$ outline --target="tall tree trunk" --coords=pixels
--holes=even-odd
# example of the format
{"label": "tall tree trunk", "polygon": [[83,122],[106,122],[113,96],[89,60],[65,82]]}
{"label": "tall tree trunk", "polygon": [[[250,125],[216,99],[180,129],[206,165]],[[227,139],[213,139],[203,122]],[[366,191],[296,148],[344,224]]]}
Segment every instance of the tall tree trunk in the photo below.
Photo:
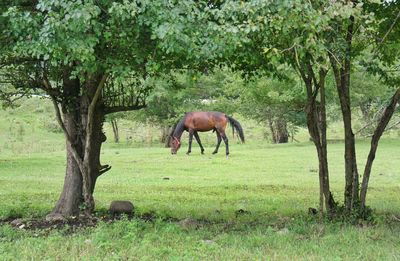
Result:
{"label": "tall tree trunk", "polygon": [[319,123],[321,146],[321,158],[320,163],[321,161],[320,169],[322,169],[320,175],[322,180],[322,184],[323,188],[322,191],[324,195],[325,203],[327,209],[330,213],[334,209],[335,203],[332,195],[330,191],[329,173],[328,162],[327,141],[327,137],[326,132],[327,134],[326,111],[326,102],[325,83],[325,79],[327,72],[322,69],[319,72],[319,80],[318,84],[320,92],[320,104],[319,119]]}
{"label": "tall tree trunk", "polygon": [[64,93],[66,96],[65,100],[74,101],[62,105],[63,117],[63,121],[61,121],[61,116],[57,105],[55,106],[58,117],[66,136],[67,142],[66,146],[67,150],[67,164],[63,190],[55,207],[48,217],[67,216],[77,215],[80,211],[80,207],[82,203],[86,203],[87,213],[90,213],[94,207],[94,201],[92,196],[97,179],[101,174],[110,169],[110,166],[100,166],[100,155],[101,145],[105,140],[105,136],[102,130],[104,119],[104,112],[100,101],[91,113],[91,127],[88,129],[89,111],[94,92],[89,91],[84,95],[80,97],[80,91],[81,87],[78,79],[70,80],[67,71],[64,80]]}
{"label": "tall tree trunk", "polygon": [[105,136],[102,132],[102,128],[104,120],[104,108],[102,102],[102,89],[105,83],[107,76],[105,75],[93,75],[87,79],[85,83],[85,91],[81,98],[81,106],[82,124],[85,135],[83,137],[85,146],[84,149],[84,155],[81,167],[83,186],[82,190],[83,192],[85,214],[90,214],[94,209],[95,201],[94,203],[93,192],[97,178],[100,174],[100,155],[101,143],[105,140]]}
{"label": "tall tree trunk", "polygon": [[348,212],[352,211],[355,203],[359,201],[359,176],[357,167],[355,143],[355,137],[352,129],[352,125],[350,101],[350,79],[352,43],[354,24],[354,18],[352,15],[349,20],[349,24],[347,28],[346,44],[347,44],[345,53],[342,60],[343,60],[342,65],[338,65],[337,57],[333,56],[332,52],[328,53],[332,67],[339,97],[344,125],[345,145],[345,151],[344,155],[345,161],[345,190],[344,194],[345,202],[345,206]]}
{"label": "tall tree trunk", "polygon": [[[65,216],[73,216],[79,214],[79,207],[82,202],[82,176],[78,165],[75,160],[73,156],[71,145],[67,141],[66,146],[67,163],[63,189],[57,203],[53,210],[49,216],[54,216],[58,215]],[[83,150],[83,146],[79,138],[78,128],[76,124],[78,120],[75,113],[64,113],[64,124],[66,128],[72,137],[79,154],[82,156]]]}
{"label": "tall tree trunk", "polygon": [[[68,216],[77,215],[79,212],[79,207],[82,201],[82,175],[78,164],[75,159],[73,149],[78,153],[79,157],[83,158],[83,150],[84,146],[81,139],[82,135],[80,121],[81,123],[80,104],[79,98],[80,92],[80,83],[78,79],[70,79],[70,70],[65,70],[63,77],[63,92],[66,98],[66,100],[71,102],[62,104],[63,120],[63,124],[67,133],[68,133],[71,140],[66,142],[66,151],[67,163],[63,189],[57,203],[53,210],[48,216],[50,217],[59,215],[64,216]],[[57,107],[56,113],[61,117],[58,110],[58,104]]]}
{"label": "tall tree trunk", "polygon": [[[321,68],[319,72],[319,81],[317,80],[311,64],[312,58],[308,57],[309,59],[306,63],[306,68],[298,68],[301,75],[306,86],[307,92],[307,105],[305,109],[308,129],[317,151],[319,166],[320,201],[320,210],[322,213],[325,203],[325,208],[329,214],[332,214],[335,208],[335,202],[330,191],[329,180],[329,174],[327,150],[326,130],[325,87],[325,79],[327,72]],[[316,99],[318,91],[320,95],[320,103],[319,107],[317,106]],[[314,82],[314,88],[312,87]]]}

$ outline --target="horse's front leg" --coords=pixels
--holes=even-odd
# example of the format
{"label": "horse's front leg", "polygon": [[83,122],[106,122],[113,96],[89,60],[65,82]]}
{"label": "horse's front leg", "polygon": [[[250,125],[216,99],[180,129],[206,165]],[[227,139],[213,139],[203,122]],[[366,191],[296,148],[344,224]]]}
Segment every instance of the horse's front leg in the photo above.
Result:
{"label": "horse's front leg", "polygon": [[201,143],[199,135],[198,135],[197,131],[194,131],[194,136],[201,149],[201,154],[204,154],[204,149]]}
{"label": "horse's front leg", "polygon": [[191,149],[192,143],[194,132],[193,130],[189,130],[189,145],[187,154],[188,156],[191,152]]}

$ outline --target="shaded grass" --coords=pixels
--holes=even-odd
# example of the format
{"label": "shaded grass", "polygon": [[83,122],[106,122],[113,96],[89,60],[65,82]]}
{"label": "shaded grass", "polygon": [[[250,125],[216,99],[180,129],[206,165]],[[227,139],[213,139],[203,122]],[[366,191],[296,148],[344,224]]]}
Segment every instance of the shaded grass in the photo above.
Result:
{"label": "shaded grass", "polygon": [[227,226],[223,224],[213,224],[194,230],[185,230],[174,223],[158,221],[150,224],[139,220],[127,221],[122,221],[110,224],[103,223],[95,228],[91,228],[72,235],[66,235],[59,231],[54,231],[45,239],[32,233],[13,230],[6,226],[0,227],[0,235],[7,235],[6,240],[3,240],[0,254],[4,260],[21,259],[99,260],[109,259],[146,260],[174,259],[183,260],[244,260],[251,259],[294,260],[394,260],[399,258],[399,241],[397,235],[400,231],[397,225],[392,230],[379,226],[363,228],[336,223],[332,224],[321,224],[314,221],[298,218],[286,223],[287,233],[280,233],[279,227],[272,224],[263,223],[251,226],[241,222]]}

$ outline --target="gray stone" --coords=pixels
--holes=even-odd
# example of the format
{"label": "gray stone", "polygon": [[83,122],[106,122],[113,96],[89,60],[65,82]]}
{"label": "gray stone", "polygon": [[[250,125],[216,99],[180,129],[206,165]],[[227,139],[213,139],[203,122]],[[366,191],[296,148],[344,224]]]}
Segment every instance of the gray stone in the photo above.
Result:
{"label": "gray stone", "polygon": [[23,220],[19,218],[17,219],[16,219],[10,222],[11,225],[14,226],[20,226],[21,225]]}
{"label": "gray stone", "polygon": [[278,231],[277,230],[277,234],[284,235],[284,234],[288,234],[289,232],[288,228],[284,228],[282,229]]}
{"label": "gray stone", "polygon": [[129,215],[133,214],[134,207],[132,203],[129,201],[112,201],[109,208],[110,213],[114,215],[117,214],[125,214]]}
{"label": "gray stone", "polygon": [[192,229],[197,229],[200,225],[201,224],[197,221],[191,218],[186,218],[182,220],[178,223],[180,227],[187,230]]}

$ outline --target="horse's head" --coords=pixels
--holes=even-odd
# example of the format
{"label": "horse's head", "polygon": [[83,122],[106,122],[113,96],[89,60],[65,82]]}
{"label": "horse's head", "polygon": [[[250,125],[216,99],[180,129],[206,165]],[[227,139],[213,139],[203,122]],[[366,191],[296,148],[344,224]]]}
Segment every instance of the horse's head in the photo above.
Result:
{"label": "horse's head", "polygon": [[179,139],[175,137],[173,137],[170,146],[171,144],[171,154],[176,154],[179,149],[181,145],[181,143]]}

